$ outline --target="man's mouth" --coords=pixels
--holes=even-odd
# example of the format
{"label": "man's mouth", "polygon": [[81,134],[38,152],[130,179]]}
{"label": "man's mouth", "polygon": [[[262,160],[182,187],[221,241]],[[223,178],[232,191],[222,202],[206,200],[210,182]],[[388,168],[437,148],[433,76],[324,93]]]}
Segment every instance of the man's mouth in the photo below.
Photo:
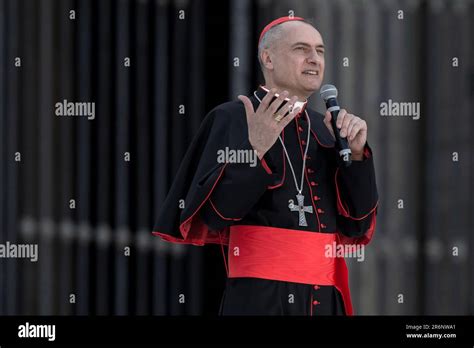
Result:
{"label": "man's mouth", "polygon": [[306,70],[302,72],[304,73],[303,74],[311,75],[316,76],[320,75],[319,74],[319,71],[315,70]]}

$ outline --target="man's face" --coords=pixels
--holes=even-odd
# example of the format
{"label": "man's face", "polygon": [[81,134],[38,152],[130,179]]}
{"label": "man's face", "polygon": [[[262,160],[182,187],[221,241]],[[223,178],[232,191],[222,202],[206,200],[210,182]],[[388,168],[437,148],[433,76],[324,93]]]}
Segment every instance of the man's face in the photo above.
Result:
{"label": "man's face", "polygon": [[304,22],[295,21],[282,24],[284,32],[281,39],[277,40],[270,49],[270,54],[271,64],[267,67],[274,83],[278,86],[303,96],[307,97],[320,88],[323,80],[325,64],[324,57],[324,47],[322,38],[320,34],[316,29]]}

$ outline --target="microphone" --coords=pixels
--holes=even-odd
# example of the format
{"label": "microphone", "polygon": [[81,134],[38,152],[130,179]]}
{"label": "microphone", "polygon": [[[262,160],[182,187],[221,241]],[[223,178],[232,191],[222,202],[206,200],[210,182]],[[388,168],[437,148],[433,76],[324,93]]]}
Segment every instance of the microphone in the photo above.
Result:
{"label": "microphone", "polygon": [[340,136],[339,130],[336,125],[337,118],[340,108],[336,99],[338,94],[337,88],[333,85],[326,84],[322,86],[320,90],[320,94],[322,98],[325,102],[327,109],[331,115],[331,123],[334,133],[336,140],[336,147],[339,151],[339,155],[344,163],[346,167],[351,166],[351,151],[349,147],[347,139]]}

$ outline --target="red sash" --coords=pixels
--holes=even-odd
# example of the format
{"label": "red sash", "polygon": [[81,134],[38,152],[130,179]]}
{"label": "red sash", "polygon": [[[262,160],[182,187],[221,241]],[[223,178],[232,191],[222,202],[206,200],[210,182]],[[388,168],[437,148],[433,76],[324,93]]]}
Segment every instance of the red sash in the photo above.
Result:
{"label": "red sash", "polygon": [[229,277],[233,278],[240,277],[249,277],[316,285],[332,285],[341,293],[347,315],[353,314],[348,281],[348,272],[344,257],[325,257],[326,245],[332,246],[334,242],[339,243],[338,234],[334,233],[321,233],[262,226],[252,226],[236,225],[230,227],[229,252]]}

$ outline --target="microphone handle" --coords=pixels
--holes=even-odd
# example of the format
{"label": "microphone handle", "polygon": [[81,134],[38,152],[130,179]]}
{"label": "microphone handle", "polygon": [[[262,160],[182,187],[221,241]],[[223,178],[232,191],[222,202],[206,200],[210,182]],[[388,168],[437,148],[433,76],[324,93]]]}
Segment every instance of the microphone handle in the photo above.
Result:
{"label": "microphone handle", "polygon": [[326,106],[331,115],[331,124],[333,128],[336,140],[336,146],[339,151],[339,155],[346,167],[350,166],[352,161],[351,160],[351,151],[349,147],[348,142],[346,138],[341,137],[340,133],[339,128],[337,128],[336,122],[340,109],[336,98],[329,98],[326,102]]}

